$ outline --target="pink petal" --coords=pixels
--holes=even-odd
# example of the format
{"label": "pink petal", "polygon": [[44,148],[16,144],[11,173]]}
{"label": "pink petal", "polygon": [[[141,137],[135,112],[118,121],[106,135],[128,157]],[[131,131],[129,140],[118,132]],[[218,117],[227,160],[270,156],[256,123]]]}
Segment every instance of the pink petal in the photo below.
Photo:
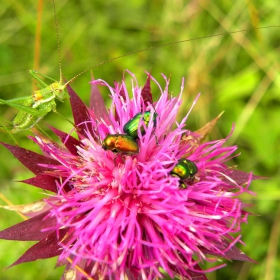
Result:
{"label": "pink petal", "polygon": [[235,246],[232,246],[225,254],[226,258],[233,260],[243,261],[247,261],[255,263],[257,263],[256,261],[250,258],[243,252]]}
{"label": "pink petal", "polygon": [[11,145],[1,142],[0,143],[1,144],[7,148],[19,161],[31,171],[35,174],[39,174],[44,172],[45,171],[50,170],[46,167],[43,167],[38,164],[53,165],[58,165],[59,163],[55,160],[25,149],[20,147]]}
{"label": "pink petal", "polygon": [[150,103],[154,102],[153,101],[151,90],[150,82],[151,78],[150,74],[148,74],[148,77],[144,86],[141,92],[142,97],[145,105],[146,106]]}
{"label": "pink petal", "polygon": [[[220,257],[229,259],[230,260],[247,261],[255,263],[257,262],[255,261],[250,258],[243,252],[235,246],[232,246],[232,247],[225,252],[226,253],[211,252],[211,251],[204,248],[201,248],[201,250],[204,254],[208,254]],[[231,244],[225,241],[218,246],[221,251],[223,251]]]}
{"label": "pink petal", "polygon": [[[198,264],[197,264],[193,267],[196,271],[188,270],[187,271],[187,272],[191,278],[188,279],[191,280],[208,280],[207,278]],[[176,266],[172,265],[170,265],[171,270],[175,271],[174,272],[179,274],[180,276],[180,272],[178,272]],[[198,271],[201,271],[201,273],[197,272]]]}
{"label": "pink petal", "polygon": [[50,126],[49,126],[52,131],[61,139],[61,141],[64,145],[70,152],[70,153],[74,155],[78,155],[77,150],[77,146],[80,146],[81,144],[81,142],[75,138],[68,134],[52,127]]}
{"label": "pink petal", "polygon": [[3,239],[9,240],[30,241],[37,241],[42,240],[42,239],[47,237],[50,233],[51,232],[44,232],[40,230],[53,226],[54,224],[55,226],[55,218],[45,218],[48,214],[48,212],[44,212],[34,217],[10,227],[0,232],[0,238]]}
{"label": "pink petal", "polygon": [[25,252],[18,260],[8,267],[9,268],[16,265],[26,262],[34,261],[40,259],[52,258],[61,254],[61,246],[59,245],[59,241],[62,240],[66,233],[67,233],[68,229],[63,229],[59,231],[60,235],[59,239],[58,241],[57,236],[57,232],[54,232],[50,234],[42,240],[34,245]]}
{"label": "pink petal", "polygon": [[107,125],[111,125],[111,121],[109,117],[108,111],[105,105],[104,100],[96,84],[91,84],[90,106],[90,107],[96,119],[103,119]]}
{"label": "pink petal", "polygon": [[[250,174],[239,170],[232,170],[229,174],[232,180],[233,179],[237,184],[241,185],[247,183],[249,179]],[[270,178],[266,177],[253,175],[252,176],[251,180],[268,179]]]}
{"label": "pink petal", "polygon": [[46,190],[56,193],[57,193],[57,186],[56,181],[59,179],[48,175],[38,175],[32,178],[20,181],[20,182],[35,186],[36,187]]}
{"label": "pink petal", "polygon": [[[208,279],[204,273],[200,273],[188,270],[188,273],[190,276],[191,277],[190,280],[208,280]],[[197,270],[198,265],[195,267]]]}
{"label": "pink petal", "polygon": [[[90,130],[91,126],[90,124],[92,120],[89,113],[87,108],[81,99],[69,85],[67,85],[67,89],[70,97],[70,101],[72,109],[74,120],[75,126],[76,124],[78,134],[87,137],[86,131]],[[87,124],[85,123],[88,122]]]}

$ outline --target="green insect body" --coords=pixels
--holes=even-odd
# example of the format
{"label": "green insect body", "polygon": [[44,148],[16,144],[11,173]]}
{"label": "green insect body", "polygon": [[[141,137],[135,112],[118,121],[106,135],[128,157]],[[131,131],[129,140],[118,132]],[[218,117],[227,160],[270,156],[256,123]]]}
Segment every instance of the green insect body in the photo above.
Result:
{"label": "green insect body", "polygon": [[[139,146],[136,141],[139,137],[138,136],[138,130],[139,124],[142,119],[147,127],[151,117],[151,111],[145,111],[147,112],[137,114],[130,120],[124,125],[123,130],[125,134],[108,134],[103,141],[102,146],[103,150],[110,150],[117,153],[134,154],[139,153]],[[154,128],[156,125],[156,118],[158,114],[154,113],[153,118],[153,122]],[[143,126],[141,126],[140,129],[142,135],[146,134]]]}
{"label": "green insect body", "polygon": [[102,146],[103,150],[110,150],[116,153],[133,154],[138,153],[139,151],[139,147],[135,139],[128,135],[122,134],[108,134],[103,141]]}
{"label": "green insect body", "polygon": [[187,159],[180,159],[171,171],[170,173],[175,176],[179,177],[180,179],[179,183],[181,188],[185,189],[186,187],[185,183],[184,185],[184,180],[193,180],[195,175],[198,171],[198,169],[195,163]]}
{"label": "green insect body", "polygon": [[[145,111],[144,113],[140,113],[136,114],[133,118],[126,123],[123,128],[124,133],[134,138],[134,139],[138,139],[138,128],[141,121],[143,121],[147,127],[147,124],[148,126],[151,116],[151,112],[149,111]],[[156,127],[157,121],[156,123],[156,119],[158,115],[155,112],[153,115],[153,126]],[[145,129],[143,125],[141,125],[140,130],[142,135],[146,134],[145,133]]]}
{"label": "green insect body", "polygon": [[191,177],[191,178],[195,176],[195,175],[198,171],[197,165],[193,162],[187,159],[180,159],[182,160],[178,160],[180,161],[186,165],[188,167],[189,177]]}
{"label": "green insect body", "polygon": [[[4,104],[19,109],[19,111],[12,123],[13,125],[12,133],[15,133],[29,129],[36,125],[39,121],[51,111],[56,111],[56,104],[55,99],[62,101],[68,96],[65,90],[66,84],[62,84],[61,82],[55,82],[48,86],[37,76],[37,72],[34,70],[29,70],[29,73],[38,81],[42,88],[42,89],[35,91],[31,96],[15,99],[6,100],[0,99],[0,104]],[[46,76],[47,78],[52,79]]]}
{"label": "green insect body", "polygon": [[12,132],[14,133],[19,132],[23,130],[31,128],[37,123],[46,115],[48,111],[46,112],[40,107],[43,107],[39,105],[35,107],[36,104],[31,96],[24,101],[22,105],[33,109],[37,108],[38,115],[32,114],[29,113],[23,110],[20,110],[12,122],[13,126]]}

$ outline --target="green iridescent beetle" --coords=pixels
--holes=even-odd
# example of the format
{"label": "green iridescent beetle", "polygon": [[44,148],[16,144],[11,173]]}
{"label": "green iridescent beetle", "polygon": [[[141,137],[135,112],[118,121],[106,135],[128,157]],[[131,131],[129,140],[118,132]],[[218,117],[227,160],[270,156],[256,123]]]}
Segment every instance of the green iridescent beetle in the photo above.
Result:
{"label": "green iridescent beetle", "polygon": [[180,178],[179,184],[180,182],[180,188],[186,189],[186,185],[184,184],[184,180],[190,180],[194,179],[195,174],[198,172],[198,168],[196,164],[193,162],[187,159],[180,159],[171,171],[170,173]]}
{"label": "green iridescent beetle", "polygon": [[110,150],[116,153],[133,154],[138,153],[139,151],[139,147],[135,139],[128,135],[122,134],[108,134],[103,141],[102,146],[103,150]]}
{"label": "green iridescent beetle", "polygon": [[[138,133],[138,129],[140,121],[143,120],[146,126],[147,126],[149,122],[151,117],[151,111],[145,111],[147,112],[137,114],[130,120],[124,125],[123,130],[125,134],[108,134],[105,138],[102,143],[102,148],[105,150],[110,150],[116,153],[133,154],[139,153],[139,144],[135,141],[139,138]],[[156,118],[158,114],[154,113],[153,118],[153,126],[156,127]],[[143,126],[141,126],[140,129],[142,135],[146,134]]]}
{"label": "green iridescent beetle", "polygon": [[[145,111],[144,113],[140,113],[136,114],[133,118],[126,123],[123,128],[124,133],[134,138],[134,139],[138,139],[139,138],[138,133],[138,129],[140,121],[143,121],[147,127],[151,118],[151,112],[149,111]],[[156,127],[157,123],[156,119],[158,115],[155,112],[153,115],[153,127]],[[140,128],[141,134],[142,135],[146,134],[145,133],[145,129],[143,125],[142,124]]]}

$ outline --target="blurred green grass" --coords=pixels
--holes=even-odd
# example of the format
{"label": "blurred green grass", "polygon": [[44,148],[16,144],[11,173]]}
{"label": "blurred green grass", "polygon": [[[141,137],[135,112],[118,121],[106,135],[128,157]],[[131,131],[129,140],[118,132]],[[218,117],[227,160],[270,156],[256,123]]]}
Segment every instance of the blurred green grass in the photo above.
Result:
{"label": "blurred green grass", "polygon": [[[235,131],[228,143],[238,145],[241,156],[233,161],[241,169],[258,175],[269,176],[271,180],[254,182],[250,189],[258,194],[254,197],[244,196],[245,202],[254,206],[249,211],[257,214],[249,218],[249,224],[243,226],[243,236],[246,246],[240,246],[250,257],[258,261],[258,264],[244,264],[240,262],[228,262],[228,267],[207,275],[210,280],[223,279],[236,279],[240,280],[255,279],[280,279],[279,250],[280,211],[279,204],[280,192],[279,187],[280,139],[279,110],[280,28],[271,28],[193,41],[147,51],[117,60],[94,69],[94,77],[104,79],[110,84],[121,79],[126,68],[134,73],[142,86],[146,79],[145,71],[151,71],[153,76],[164,85],[161,73],[171,77],[170,90],[175,95],[179,93],[182,77],[185,77],[184,101],[180,118],[187,112],[198,92],[202,93],[189,118],[187,125],[189,129],[196,130],[221,112],[226,111],[211,135],[211,139],[223,138],[230,132],[231,126],[235,122]],[[164,0],[150,1],[139,0],[125,1],[85,1],[61,0],[56,3],[62,62],[63,76],[68,80],[84,69],[114,57],[154,45],[249,28],[279,24],[280,7],[276,0],[260,1],[202,1]],[[0,98],[7,99],[30,95],[32,91],[32,79],[26,70],[34,68],[34,45],[38,11],[36,1],[25,1],[5,0],[1,2],[0,21]],[[0,176],[1,184],[1,193],[15,204],[31,202],[44,196],[34,188],[13,181],[28,178],[31,174],[3,148],[1,148]],[[56,37],[52,2],[48,0],[43,3],[40,60],[38,71],[59,80],[59,72]],[[60,279],[62,268],[54,269],[55,261],[51,260],[21,265],[2,272],[2,279],[38,279]],[[17,259],[30,245],[9,241],[1,241],[0,266],[1,270]],[[72,86],[85,102],[89,102],[89,89],[90,73],[88,72],[73,82]],[[0,229],[22,220],[14,214],[1,210]],[[37,149],[26,137],[27,133],[21,133],[15,136],[21,146],[32,149]],[[17,111],[2,105],[1,116],[5,119],[12,120]],[[58,112],[71,119],[68,101],[58,105]],[[45,121],[56,126],[65,124],[56,114],[50,114]],[[6,134],[0,133],[0,141],[14,143]],[[124,78],[130,83],[130,77],[127,73]],[[153,85],[154,94],[160,94]],[[67,132],[67,127],[59,127]]]}

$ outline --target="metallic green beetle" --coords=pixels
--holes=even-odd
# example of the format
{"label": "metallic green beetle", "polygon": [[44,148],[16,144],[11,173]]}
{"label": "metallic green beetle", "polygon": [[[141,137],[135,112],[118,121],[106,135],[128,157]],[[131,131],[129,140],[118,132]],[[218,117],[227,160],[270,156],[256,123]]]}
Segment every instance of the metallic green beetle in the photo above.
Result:
{"label": "metallic green beetle", "polygon": [[122,134],[108,134],[103,141],[102,146],[103,150],[110,150],[116,153],[133,154],[138,153],[139,151],[139,147],[135,139],[128,135]]}
{"label": "metallic green beetle", "polygon": [[[126,123],[123,128],[124,133],[134,138],[134,139],[138,139],[139,138],[138,134],[138,130],[139,124],[141,120],[145,123],[146,126],[148,126],[151,116],[151,112],[149,111],[145,111],[144,113],[140,113],[136,114],[133,118]],[[157,121],[156,123],[156,119],[158,115],[155,112],[153,115],[153,127],[156,127]],[[143,125],[141,125],[140,130],[142,135],[146,134],[145,133],[145,129]]]}
{"label": "metallic green beetle", "polygon": [[180,182],[180,188],[186,189],[186,186],[183,181],[189,179],[187,180],[192,180],[198,171],[197,165],[193,162],[187,159],[180,159],[171,171],[170,173],[180,178],[179,184]]}
{"label": "metallic green beetle", "polygon": [[[143,120],[146,126],[149,123],[151,115],[151,111],[145,111],[147,112],[137,114],[130,120],[124,125],[123,130],[125,134],[108,134],[103,141],[102,146],[103,150],[110,150],[116,153],[133,154],[139,153],[139,144],[135,141],[139,138],[138,135],[138,129],[140,121]],[[154,113],[153,118],[153,122],[154,128],[156,125],[156,118],[158,114]],[[146,134],[143,126],[141,126],[140,129],[142,135]]]}

